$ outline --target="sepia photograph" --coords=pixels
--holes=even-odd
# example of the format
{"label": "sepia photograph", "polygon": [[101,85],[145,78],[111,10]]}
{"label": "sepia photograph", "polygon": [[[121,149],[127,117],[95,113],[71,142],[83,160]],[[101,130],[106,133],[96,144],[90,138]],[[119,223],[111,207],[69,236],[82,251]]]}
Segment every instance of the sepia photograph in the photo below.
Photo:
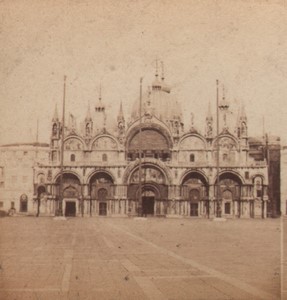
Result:
{"label": "sepia photograph", "polygon": [[0,0],[0,255],[0,300],[46,299],[67,300],[121,299],[216,300],[287,300],[287,28],[287,2],[283,0],[57,0]]}

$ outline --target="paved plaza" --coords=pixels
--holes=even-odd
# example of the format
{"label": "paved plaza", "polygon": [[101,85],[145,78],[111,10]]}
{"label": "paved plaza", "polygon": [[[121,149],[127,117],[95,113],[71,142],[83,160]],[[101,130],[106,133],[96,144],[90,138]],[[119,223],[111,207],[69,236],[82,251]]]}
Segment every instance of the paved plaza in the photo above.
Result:
{"label": "paved plaza", "polygon": [[[0,299],[157,299],[219,299],[279,299],[285,293],[280,291],[281,274],[280,260],[280,242],[283,238],[280,219],[254,220],[229,220],[223,222],[201,219],[178,219],[156,218],[141,219],[125,218],[71,218],[64,221],[46,217],[9,217],[0,219]],[[285,267],[287,261],[283,260]],[[287,233],[287,221],[285,227]]]}

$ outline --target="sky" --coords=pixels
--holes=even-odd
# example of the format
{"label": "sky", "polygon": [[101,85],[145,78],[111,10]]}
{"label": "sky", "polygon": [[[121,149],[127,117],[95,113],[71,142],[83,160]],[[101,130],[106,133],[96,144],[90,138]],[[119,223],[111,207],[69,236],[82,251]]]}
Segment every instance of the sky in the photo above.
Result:
{"label": "sky", "polygon": [[266,132],[281,137],[282,143],[287,145],[287,5],[284,0],[211,0],[202,1],[184,0],[139,1],[133,0],[69,0],[1,0],[0,5],[0,100],[0,144],[20,142],[31,142],[36,140],[37,119],[39,119],[38,134],[40,142],[49,142],[51,130],[51,120],[57,103],[61,115],[63,92],[63,76],[67,75],[66,102],[67,112],[73,113],[80,121],[84,119],[89,102],[93,109],[99,96],[99,87],[102,86],[102,100],[106,105],[109,117],[116,117],[121,101],[127,120],[133,103],[139,96],[139,83],[142,76],[144,91],[151,84],[155,73],[156,59],[164,62],[165,78],[182,107],[186,130],[190,125],[190,114],[193,113],[195,126],[204,134],[204,122],[210,101],[213,113],[216,108],[216,80],[225,85],[226,97],[230,104],[229,120],[236,118],[238,105],[244,103],[248,119],[249,134],[255,136],[263,136],[263,119]]}

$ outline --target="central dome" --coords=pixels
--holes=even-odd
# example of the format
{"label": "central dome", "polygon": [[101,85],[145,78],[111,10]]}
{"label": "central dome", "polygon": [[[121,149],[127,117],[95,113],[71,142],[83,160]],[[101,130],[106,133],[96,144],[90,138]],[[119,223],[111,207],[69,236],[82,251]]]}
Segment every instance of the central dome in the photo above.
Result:
{"label": "central dome", "polygon": [[[156,77],[152,84],[151,89],[150,86],[147,92],[143,93],[142,100],[142,115],[149,115],[154,116],[164,122],[168,125],[172,122],[176,121],[182,124],[182,113],[180,105],[175,96],[171,93],[171,89],[163,80],[159,80],[157,74]],[[139,118],[140,102],[138,98],[133,104],[131,117],[133,122]]]}

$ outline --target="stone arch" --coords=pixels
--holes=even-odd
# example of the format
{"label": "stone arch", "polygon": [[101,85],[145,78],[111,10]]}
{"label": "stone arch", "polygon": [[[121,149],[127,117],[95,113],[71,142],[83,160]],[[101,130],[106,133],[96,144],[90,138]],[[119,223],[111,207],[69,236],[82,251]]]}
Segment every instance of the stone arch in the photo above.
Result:
{"label": "stone arch", "polygon": [[[145,192],[148,191],[153,191],[155,199],[159,199],[160,197],[160,190],[158,186],[156,185],[158,184],[152,183],[149,183],[145,184],[142,188],[142,195],[145,195]],[[139,191],[139,187],[136,192],[136,196],[138,200],[140,189]]]}
{"label": "stone arch", "polygon": [[[82,196],[81,185],[80,177],[74,172],[69,171],[65,171],[64,173],[63,171],[62,191],[64,199],[65,198],[79,198]],[[61,192],[60,189],[60,183],[61,177],[59,173],[55,181],[56,185],[56,194],[59,198]]]}
{"label": "stone arch", "polygon": [[261,177],[263,184],[267,185],[266,184],[266,181],[265,176],[261,173],[257,173],[253,174],[250,178],[252,181],[253,182],[255,181],[253,180],[257,177]]}
{"label": "stone arch", "polygon": [[[208,179],[206,175],[202,172],[200,172],[196,170],[187,170],[189,171],[185,172],[181,178],[180,182],[181,186],[181,195],[184,199],[194,203],[195,195],[196,194],[197,194],[196,198],[196,202],[199,203],[199,201],[206,200],[208,196],[209,192],[208,183]],[[199,213],[194,211],[191,215],[195,216]],[[194,206],[190,207],[194,209]]]}
{"label": "stone arch", "polygon": [[[153,165],[149,164],[143,164],[141,170],[142,168],[142,181],[147,182],[155,182],[159,184],[167,184],[167,179],[165,174],[164,171],[157,167]],[[130,174],[129,178],[128,179],[128,183],[138,183],[139,181],[139,166],[136,166]]]}
{"label": "stone arch", "polygon": [[192,170],[188,169],[188,170],[184,172],[180,179],[180,183],[181,185],[184,184],[185,180],[190,176],[190,178],[193,174],[195,177],[195,178],[202,179],[202,182],[206,185],[208,185],[208,178],[205,173],[199,170]]}
{"label": "stone arch", "polygon": [[[82,183],[81,178],[81,177],[77,172],[70,170],[64,170],[63,173],[63,177],[66,174],[70,174],[74,175],[78,179],[80,183]],[[56,183],[60,180],[61,173],[60,172],[58,173],[54,176],[53,182]]]}
{"label": "stone arch", "polygon": [[70,151],[76,151],[83,150],[85,147],[85,143],[83,139],[77,136],[72,135],[65,138],[64,143],[64,149]]}
{"label": "stone arch", "polygon": [[220,135],[216,137],[212,143],[212,146],[215,151],[217,149],[217,145],[218,141],[223,140],[223,142],[228,140],[232,141],[235,146],[235,149],[233,150],[238,150],[239,146],[238,140],[232,135],[230,134],[223,134],[225,135]]}
{"label": "stone arch", "polygon": [[[179,149],[184,150],[206,150],[207,144],[206,145],[206,140],[200,135],[199,134],[189,133],[190,134],[185,134],[180,140],[178,144],[179,144]],[[202,147],[200,147],[199,143],[201,143]],[[195,142],[194,144],[194,141],[197,141],[197,143]]]}
{"label": "stone arch", "polygon": [[[155,168],[159,169],[164,175],[166,179],[166,184],[171,184],[173,180],[170,172],[165,165],[165,164],[158,160],[152,159],[143,159],[142,164],[142,166],[146,165],[147,166],[152,166]],[[139,167],[139,161],[135,161],[131,163],[130,163],[125,170],[123,176],[123,183],[128,185],[131,174]]]}
{"label": "stone arch", "polygon": [[[142,132],[147,131],[154,132],[154,133],[162,136],[165,140],[169,149],[172,149],[173,145],[172,139],[170,133],[164,128],[160,125],[155,123],[143,123],[141,127]],[[130,129],[127,136],[125,146],[128,150],[131,142],[139,132],[140,131],[140,127],[141,126],[137,125]]]}
{"label": "stone arch", "polygon": [[45,182],[45,173],[43,172],[38,172],[36,176],[36,178],[38,185],[43,185]]}
{"label": "stone arch", "polygon": [[87,176],[86,183],[87,184],[89,184],[93,176],[97,174],[98,173],[106,173],[111,178],[113,183],[116,183],[116,178],[109,170],[103,169],[98,169],[93,171]]}
{"label": "stone arch", "polygon": [[91,142],[91,150],[113,150],[115,151],[119,149],[119,145],[117,140],[112,136],[107,134],[99,134],[101,135],[97,135]]}
{"label": "stone arch", "polygon": [[89,178],[88,185],[89,183],[89,194],[93,200],[98,200],[103,201],[102,196],[103,193],[100,193],[105,191],[105,197],[104,201],[105,201],[109,198],[112,198],[114,195],[114,191],[113,187],[114,183],[114,179],[112,177],[108,172],[104,171],[95,171],[97,172],[93,172],[93,173]]}
{"label": "stone arch", "polygon": [[[238,184],[242,185],[244,184],[244,180],[242,176],[238,173],[234,171],[230,170],[224,170],[219,173],[219,181],[230,178],[235,180]],[[214,183],[215,184],[217,184],[217,176],[215,176]]]}

